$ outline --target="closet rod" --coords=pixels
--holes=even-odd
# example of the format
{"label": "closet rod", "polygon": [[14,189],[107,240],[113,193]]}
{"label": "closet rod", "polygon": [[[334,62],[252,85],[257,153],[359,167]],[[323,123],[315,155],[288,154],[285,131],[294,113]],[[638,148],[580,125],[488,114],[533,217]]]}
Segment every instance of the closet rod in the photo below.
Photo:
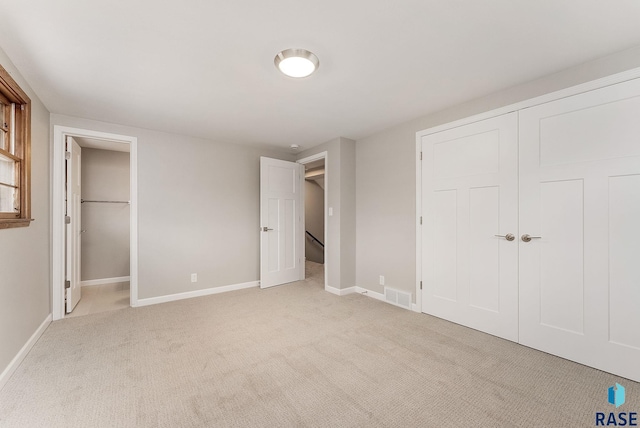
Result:
{"label": "closet rod", "polygon": [[130,201],[113,201],[95,200],[87,200],[81,199],[81,203],[89,202],[90,203],[119,203],[130,204]]}

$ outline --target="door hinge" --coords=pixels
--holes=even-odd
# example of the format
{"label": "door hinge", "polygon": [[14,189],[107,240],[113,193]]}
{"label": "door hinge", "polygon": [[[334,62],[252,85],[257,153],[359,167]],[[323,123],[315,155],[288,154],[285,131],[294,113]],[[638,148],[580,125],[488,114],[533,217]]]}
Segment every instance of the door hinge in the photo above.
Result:
{"label": "door hinge", "polygon": [[423,154],[424,153],[420,152],[420,160],[424,159],[423,158]]}
{"label": "door hinge", "polygon": [[69,216],[65,216],[65,224],[71,224],[71,217]]}
{"label": "door hinge", "polygon": [[420,289],[421,291],[423,287],[422,282],[421,280],[420,282]]}
{"label": "door hinge", "polygon": [[67,289],[71,288],[71,283],[68,279],[66,282],[65,280],[65,289]]}
{"label": "door hinge", "polygon": [[422,216],[420,216],[420,225],[422,225],[423,219],[422,221]]}
{"label": "door hinge", "polygon": [[70,160],[71,158],[71,152],[67,151],[65,153],[65,158],[66,160]]}

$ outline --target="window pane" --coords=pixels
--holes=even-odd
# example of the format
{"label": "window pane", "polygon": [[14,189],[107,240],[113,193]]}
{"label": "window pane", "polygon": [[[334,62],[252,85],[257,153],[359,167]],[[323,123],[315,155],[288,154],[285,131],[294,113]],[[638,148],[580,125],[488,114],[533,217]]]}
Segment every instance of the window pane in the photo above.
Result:
{"label": "window pane", "polygon": [[15,109],[16,105],[12,103],[7,109],[9,110],[9,147],[8,151],[13,155],[16,155],[15,146],[15,137],[16,139],[15,130]]}
{"label": "window pane", "polygon": [[9,187],[0,184],[0,213],[19,213],[19,193],[17,188]]}
{"label": "window pane", "polygon": [[0,149],[8,151],[9,147],[9,131],[8,127],[9,121],[9,114],[10,108],[6,105],[0,101]]}
{"label": "window pane", "polygon": [[16,180],[17,176],[17,172],[16,162],[12,159],[3,155],[0,152],[0,183],[7,185],[16,186],[18,184]]}
{"label": "window pane", "polygon": [[10,158],[7,157],[0,154],[0,213],[19,213],[19,190],[17,187],[19,183],[19,163]]}

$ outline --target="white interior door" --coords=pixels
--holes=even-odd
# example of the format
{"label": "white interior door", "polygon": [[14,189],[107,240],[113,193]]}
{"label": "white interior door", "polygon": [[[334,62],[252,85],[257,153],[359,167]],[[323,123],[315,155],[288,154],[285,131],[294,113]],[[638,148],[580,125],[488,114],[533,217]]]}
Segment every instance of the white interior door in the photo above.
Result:
{"label": "white interior door", "polygon": [[302,258],[302,243],[304,238],[302,234],[302,208],[301,181],[303,166],[297,163],[261,157],[261,192],[260,196],[261,216],[261,276],[260,287],[264,288],[304,279],[304,266]]}
{"label": "white interior door", "polygon": [[422,239],[423,312],[514,341],[518,340],[518,241],[512,238],[518,234],[517,175],[517,113],[513,113],[422,137],[422,212],[423,216]]}
{"label": "white interior door", "polygon": [[520,241],[520,343],[640,382],[640,81],[631,81],[523,110],[520,114],[520,233],[538,237],[528,242]]}
{"label": "white interior door", "polygon": [[70,314],[81,298],[81,279],[80,275],[81,241],[81,149],[77,142],[71,137],[67,137],[66,148],[67,155],[66,166],[66,212],[71,221],[67,224],[66,231],[66,312]]}

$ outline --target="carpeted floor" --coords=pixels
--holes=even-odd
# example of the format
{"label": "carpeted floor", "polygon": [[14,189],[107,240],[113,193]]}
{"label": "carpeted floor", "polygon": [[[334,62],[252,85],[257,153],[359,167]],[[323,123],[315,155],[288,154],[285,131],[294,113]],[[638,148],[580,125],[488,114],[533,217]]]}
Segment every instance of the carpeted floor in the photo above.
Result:
{"label": "carpeted floor", "polygon": [[[126,309],[61,320],[51,325],[0,394],[0,427],[249,427],[253,426],[400,427],[498,427],[517,426],[562,427],[595,426],[595,412],[640,412],[640,384],[552,356],[429,316],[415,313],[356,294],[340,297],[325,292],[317,278],[263,290],[257,288],[133,309]],[[617,381],[626,387],[627,403],[618,409],[607,403],[607,388]]]}
{"label": "carpeted floor", "polygon": [[127,308],[130,306],[130,285],[128,281],[124,282],[82,287],[82,298],[70,314],[67,314],[66,317],[72,317],[83,316],[96,313]]}

